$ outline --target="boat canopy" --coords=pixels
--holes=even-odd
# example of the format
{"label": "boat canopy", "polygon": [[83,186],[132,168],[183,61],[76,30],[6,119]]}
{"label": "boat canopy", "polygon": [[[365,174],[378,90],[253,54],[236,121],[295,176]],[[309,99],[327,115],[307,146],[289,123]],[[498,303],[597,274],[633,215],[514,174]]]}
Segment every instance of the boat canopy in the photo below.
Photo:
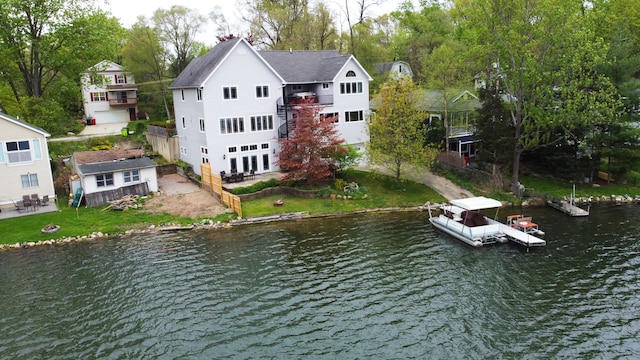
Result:
{"label": "boat canopy", "polygon": [[499,201],[494,199],[483,197],[473,197],[471,198],[457,199],[449,201],[451,204],[466,210],[476,210],[485,209],[498,208],[502,206],[502,203]]}

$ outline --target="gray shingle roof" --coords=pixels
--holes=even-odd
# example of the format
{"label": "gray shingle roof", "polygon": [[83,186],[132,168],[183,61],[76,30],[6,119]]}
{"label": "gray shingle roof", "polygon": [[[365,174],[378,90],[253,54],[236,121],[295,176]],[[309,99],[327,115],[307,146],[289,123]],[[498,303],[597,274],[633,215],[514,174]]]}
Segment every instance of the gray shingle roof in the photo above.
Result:
{"label": "gray shingle roof", "polygon": [[193,59],[187,66],[171,84],[169,88],[177,88],[200,87],[211,73],[221,62],[242,38],[237,38],[225,41],[218,44],[206,54],[204,56]]}
{"label": "gray shingle roof", "polygon": [[144,168],[155,167],[157,163],[146,157],[131,159],[123,160],[88,164],[82,165],[78,165],[78,169],[83,175],[87,175],[105,173],[120,171],[139,169]]}
{"label": "gray shingle roof", "polygon": [[260,51],[258,52],[287,83],[329,82],[333,80],[339,71],[351,57],[350,55],[340,55],[338,51],[334,50],[300,51]]}

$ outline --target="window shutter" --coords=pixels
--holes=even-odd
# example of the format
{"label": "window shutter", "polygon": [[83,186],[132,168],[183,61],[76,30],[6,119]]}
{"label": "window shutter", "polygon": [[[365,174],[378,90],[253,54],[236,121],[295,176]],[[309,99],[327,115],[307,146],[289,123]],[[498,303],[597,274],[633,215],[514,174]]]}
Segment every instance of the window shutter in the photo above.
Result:
{"label": "window shutter", "polygon": [[0,142],[0,163],[4,163],[5,162],[4,155],[4,146],[3,142]]}
{"label": "window shutter", "polygon": [[114,75],[114,84],[118,84],[118,75]]}
{"label": "window shutter", "polygon": [[105,97],[106,101],[109,101],[108,94],[109,93],[105,92]]}
{"label": "window shutter", "polygon": [[127,77],[128,76],[124,75],[124,82],[126,85],[127,81]]}
{"label": "window shutter", "polygon": [[91,101],[94,101],[94,96],[93,92],[91,93],[90,94]]}

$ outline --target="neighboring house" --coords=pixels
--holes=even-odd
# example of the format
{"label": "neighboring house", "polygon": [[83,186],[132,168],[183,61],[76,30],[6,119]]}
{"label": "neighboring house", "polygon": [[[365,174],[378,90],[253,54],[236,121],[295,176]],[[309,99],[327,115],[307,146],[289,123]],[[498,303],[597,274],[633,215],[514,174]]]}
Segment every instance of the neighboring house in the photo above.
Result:
{"label": "neighboring house", "polygon": [[180,144],[180,158],[193,166],[195,172],[200,175],[200,163],[211,163],[212,172],[236,170],[242,172],[266,173],[279,170],[276,164],[280,138],[286,138],[294,120],[294,108],[304,102],[311,102],[313,106],[322,106],[322,114],[340,116],[336,126],[342,139],[363,151],[368,138],[366,118],[369,112],[369,83],[372,79],[352,55],[341,55],[336,51],[256,51],[245,39],[237,38],[219,43],[204,56],[194,59],[169,87],[173,92],[176,125]]}
{"label": "neighboring house", "polygon": [[145,196],[152,192],[158,191],[158,186],[156,170],[156,163],[144,156],[142,149],[133,149],[119,150],[108,150],[77,152],[72,155],[71,164],[73,171],[77,176],[77,180],[71,184],[72,191],[75,195],[78,187],[82,187],[87,206],[97,206],[102,205],[110,201],[119,199],[126,195],[134,195]]}
{"label": "neighboring house", "polygon": [[0,207],[14,207],[13,201],[22,200],[23,195],[38,194],[40,199],[46,194],[51,198],[55,197],[55,193],[49,155],[47,138],[51,135],[42,129],[10,116],[0,113],[0,164]]}
{"label": "neighboring house", "polygon": [[449,151],[453,151],[457,152],[462,156],[473,158],[476,152],[475,143],[473,136],[475,130],[474,125],[474,119],[477,110],[481,108],[482,104],[477,96],[467,90],[447,92],[439,90],[424,90],[419,103],[420,108],[429,113],[429,123],[436,121],[442,121],[446,110],[448,120],[449,130]]}
{"label": "neighboring house", "polygon": [[84,113],[87,120],[87,124],[91,124],[91,119],[95,119],[94,125],[108,123],[126,122],[136,119],[138,98],[137,100],[137,86],[131,74],[125,71],[124,67],[109,61],[105,60],[88,69],[82,76],[82,93],[84,108]]}
{"label": "neighboring house", "polygon": [[411,78],[413,77],[413,73],[408,63],[403,61],[395,61],[389,62],[375,64],[375,70],[379,76],[383,76],[388,74],[390,78],[395,78],[395,79],[407,77]]}

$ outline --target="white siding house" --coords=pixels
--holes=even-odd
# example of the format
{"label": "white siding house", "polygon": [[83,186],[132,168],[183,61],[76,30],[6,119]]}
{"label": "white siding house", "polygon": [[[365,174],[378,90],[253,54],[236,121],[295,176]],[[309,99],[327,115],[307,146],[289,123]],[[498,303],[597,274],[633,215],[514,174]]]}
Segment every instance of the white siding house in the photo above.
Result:
{"label": "white siding house", "polygon": [[0,162],[0,207],[14,207],[14,202],[21,200],[24,195],[38,194],[39,198],[47,194],[52,199],[55,194],[50,162],[47,139],[51,135],[44,130],[0,112]]}
{"label": "white siding house", "polygon": [[196,173],[200,174],[199,164],[209,161],[213,172],[236,170],[242,172],[264,173],[279,170],[275,164],[279,150],[279,139],[287,136],[288,123],[293,121],[293,109],[301,98],[311,99],[315,105],[323,107],[322,113],[339,114],[337,129],[346,143],[355,145],[363,150],[368,138],[365,120],[369,112],[369,82],[371,78],[353,56],[344,56],[335,51],[256,51],[245,39],[237,38],[220,43],[204,56],[193,60],[171,85],[173,93],[177,132],[180,140],[180,156],[182,160],[192,165]]}
{"label": "white siding house", "polygon": [[137,86],[131,74],[125,71],[124,67],[109,61],[102,61],[87,70],[81,77],[82,83],[82,93],[85,117],[88,119],[87,124],[91,125],[90,119],[96,119],[92,125],[110,123],[126,122],[136,119],[138,98],[137,100]]}

